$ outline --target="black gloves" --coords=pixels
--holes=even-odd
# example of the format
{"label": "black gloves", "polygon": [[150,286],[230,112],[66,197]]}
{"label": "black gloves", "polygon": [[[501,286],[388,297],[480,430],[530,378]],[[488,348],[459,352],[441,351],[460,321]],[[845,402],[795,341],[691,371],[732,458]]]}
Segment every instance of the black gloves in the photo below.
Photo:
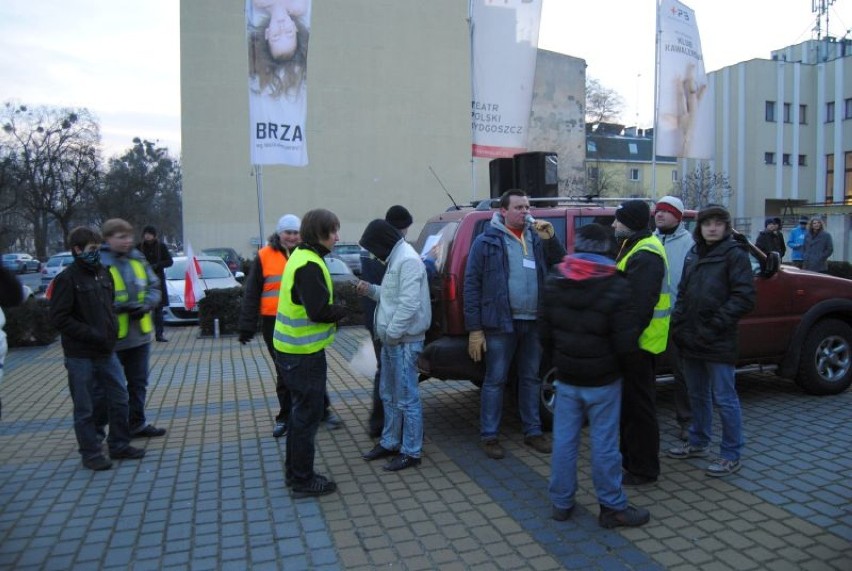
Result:
{"label": "black gloves", "polygon": [[254,332],[250,331],[240,331],[238,340],[241,344],[245,344],[252,340],[254,336]]}

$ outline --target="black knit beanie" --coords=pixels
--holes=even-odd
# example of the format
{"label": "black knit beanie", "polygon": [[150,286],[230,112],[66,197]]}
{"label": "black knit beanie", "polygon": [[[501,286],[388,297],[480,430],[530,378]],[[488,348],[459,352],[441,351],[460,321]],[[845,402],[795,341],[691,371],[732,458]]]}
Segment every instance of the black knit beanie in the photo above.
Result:
{"label": "black knit beanie", "polygon": [[616,210],[615,215],[617,220],[633,231],[639,231],[644,229],[648,229],[650,218],[650,207],[646,201],[642,200],[631,200],[623,202]]}
{"label": "black knit beanie", "polygon": [[380,219],[376,219],[369,223],[361,237],[359,244],[380,260],[386,262],[396,243],[403,238],[398,230],[387,221]]}
{"label": "black knit beanie", "polygon": [[400,205],[393,205],[388,210],[385,216],[385,220],[395,228],[401,230],[407,229],[413,222],[413,218],[407,209]]}

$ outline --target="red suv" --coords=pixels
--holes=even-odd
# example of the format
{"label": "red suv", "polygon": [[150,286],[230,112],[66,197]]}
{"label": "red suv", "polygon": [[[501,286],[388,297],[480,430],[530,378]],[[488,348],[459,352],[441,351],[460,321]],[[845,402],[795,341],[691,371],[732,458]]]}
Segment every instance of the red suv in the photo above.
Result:
{"label": "red suv", "polygon": [[[756,308],[740,321],[738,370],[773,370],[781,377],[793,379],[805,391],[812,394],[835,394],[845,391],[852,383],[852,281],[780,265],[777,254],[767,255],[749,243],[757,295]],[[414,247],[434,260],[436,273],[432,282],[433,322],[418,364],[423,378],[468,379],[480,387],[484,371],[482,363],[474,364],[467,355],[467,334],[464,324],[462,295],[467,256],[474,238],[484,230],[497,208],[497,201],[487,200],[477,206],[450,210],[428,219]],[[536,199],[531,199],[533,217],[552,223],[558,237],[570,254],[573,250],[574,235],[578,228],[592,222],[610,226],[614,218],[615,207],[585,202],[571,202],[561,199],[556,207],[536,207]],[[695,212],[687,212],[684,219],[688,227],[693,226]],[[659,376],[667,374],[665,359],[660,359]]]}

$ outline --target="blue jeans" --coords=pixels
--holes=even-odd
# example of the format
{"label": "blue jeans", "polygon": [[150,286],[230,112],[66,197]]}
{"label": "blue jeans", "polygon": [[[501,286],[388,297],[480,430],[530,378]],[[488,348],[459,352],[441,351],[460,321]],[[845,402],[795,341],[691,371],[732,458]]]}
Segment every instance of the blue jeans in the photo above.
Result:
{"label": "blue jeans", "polygon": [[305,355],[285,353],[276,350],[276,365],[290,394],[291,408],[288,421],[288,436],[286,441],[285,474],[286,481],[293,485],[308,484],[314,477],[315,437],[324,413],[324,398],[326,390],[327,363],[324,350]]}
{"label": "blue jeans", "polygon": [[122,366],[114,353],[108,357],[100,358],[81,358],[65,357],[64,363],[68,373],[69,388],[74,408],[74,428],[80,453],[84,461],[101,455],[101,438],[98,434],[95,418],[95,407],[99,394],[103,395],[109,423],[109,434],[107,440],[110,452],[116,452],[128,447],[130,440],[128,421],[128,398]]}
{"label": "blue jeans", "polygon": [[541,354],[536,320],[514,320],[514,331],[510,333],[486,333],[485,376],[481,390],[480,436],[482,440],[493,439],[498,435],[502,415],[503,395],[513,357],[515,357],[518,378],[519,410],[524,436],[542,435],[539,404],[541,381],[539,374]]}
{"label": "blue jeans", "polygon": [[692,446],[705,447],[709,445],[712,438],[712,426],[713,404],[718,408],[721,422],[722,432],[720,456],[728,460],[739,460],[744,441],[742,426],[741,410],[735,384],[735,369],[732,364],[712,362],[685,358],[683,362],[684,373],[687,381],[692,410],[693,419],[690,429],[689,441]]}
{"label": "blue jeans", "polygon": [[423,348],[423,341],[393,345],[383,344],[381,352],[382,362],[380,388],[384,411],[384,421],[380,445],[387,450],[399,450],[403,454],[419,458],[422,452],[423,430],[423,422],[422,405],[419,393],[417,359]]}
{"label": "blue jeans", "polygon": [[577,461],[584,416],[588,416],[591,453],[592,477],[599,505],[616,510],[624,510],[627,506],[627,498],[622,488],[622,460],[619,448],[619,431],[622,383],[621,379],[601,387],[583,387],[557,382],[553,431],[552,465],[549,492],[552,503],[556,508],[567,509],[574,505],[577,486]]}
{"label": "blue jeans", "polygon": [[148,379],[148,370],[150,347],[149,342],[136,347],[117,351],[117,356],[122,365],[127,382],[127,390],[129,398],[129,412],[128,419],[131,433],[146,426],[145,406],[147,393]]}

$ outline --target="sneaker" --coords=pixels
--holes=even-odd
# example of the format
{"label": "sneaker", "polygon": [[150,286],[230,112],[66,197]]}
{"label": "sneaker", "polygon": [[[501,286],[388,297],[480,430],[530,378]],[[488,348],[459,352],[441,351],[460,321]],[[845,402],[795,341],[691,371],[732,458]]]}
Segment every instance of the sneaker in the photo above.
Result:
{"label": "sneaker", "polygon": [[86,459],[82,461],[83,466],[91,470],[95,471],[99,471],[108,470],[112,467],[112,463],[102,455],[99,455],[92,458]]}
{"label": "sneaker", "polygon": [[162,335],[158,335],[160,336],[156,336],[156,341],[159,342],[169,342],[167,341],[169,340]]}
{"label": "sneaker", "polygon": [[622,486],[627,487],[637,487],[656,484],[658,478],[653,478],[644,476],[636,475],[629,472],[624,472],[622,478]]}
{"label": "sneaker", "polygon": [[602,506],[600,512],[598,521],[600,526],[609,529],[622,526],[625,527],[637,527],[647,523],[650,519],[650,512],[646,509],[629,505],[623,510],[616,510]]}
{"label": "sneaker", "polygon": [[132,446],[128,446],[118,451],[110,451],[110,459],[140,459],[144,457],[146,453],[146,449],[138,448]]}
{"label": "sneaker", "polygon": [[527,436],[524,439],[524,444],[532,448],[536,451],[543,454],[548,454],[552,452],[552,444],[542,433],[537,435]]}
{"label": "sneaker", "polygon": [[395,455],[397,452],[393,450],[386,449],[380,444],[376,444],[373,449],[368,452],[363,454],[362,457],[365,460],[370,461]]}
{"label": "sneaker", "polygon": [[131,438],[143,438],[160,437],[166,434],[166,429],[158,428],[150,424],[149,424],[131,432]]}
{"label": "sneaker", "polygon": [[343,422],[340,417],[333,412],[328,410],[323,418],[323,421],[326,425],[328,429],[333,430],[340,428],[342,426]]}
{"label": "sneaker", "polygon": [[421,465],[421,458],[403,454],[399,454],[383,467],[383,470],[388,471],[399,471],[411,467],[415,467]]}
{"label": "sneaker", "polygon": [[555,506],[552,506],[552,511],[551,516],[553,520],[558,521],[564,521],[568,520],[570,516],[574,509],[574,505],[569,508],[559,508]]}
{"label": "sneaker", "polygon": [[481,442],[481,446],[488,457],[492,459],[503,459],[505,456],[505,452],[504,450],[495,437],[491,439],[484,440]]}
{"label": "sneaker", "polygon": [[279,438],[287,435],[288,431],[288,426],[286,422],[276,422],[272,435],[275,438]]}
{"label": "sneaker", "polygon": [[712,477],[723,477],[737,472],[741,467],[741,462],[738,460],[731,460],[720,458],[710,464],[706,469],[705,474]]}
{"label": "sneaker", "polygon": [[671,448],[666,451],[666,455],[670,458],[676,459],[697,458],[707,457],[709,446],[703,446],[703,447],[691,445],[688,441],[681,443],[677,446]]}
{"label": "sneaker", "polygon": [[336,483],[323,477],[315,476],[308,484],[293,485],[291,493],[293,498],[316,497],[331,494],[337,490]]}

